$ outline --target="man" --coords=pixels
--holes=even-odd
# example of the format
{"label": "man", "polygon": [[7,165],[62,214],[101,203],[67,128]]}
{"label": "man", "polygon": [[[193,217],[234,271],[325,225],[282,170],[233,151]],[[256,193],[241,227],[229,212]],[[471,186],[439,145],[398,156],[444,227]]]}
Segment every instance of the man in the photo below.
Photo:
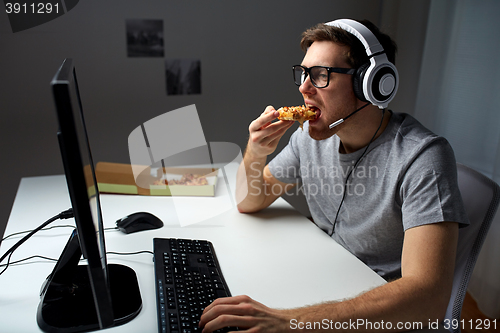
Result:
{"label": "man", "polygon": [[[325,319],[334,322],[346,322],[360,318],[372,322],[391,322],[394,329],[401,322],[420,322],[425,326],[429,321],[442,320],[450,298],[459,224],[468,224],[456,182],[456,166],[453,152],[446,141],[430,132],[410,116],[381,110],[353,89],[353,70],[370,61],[361,40],[343,28],[333,25],[320,24],[304,32],[301,45],[306,53],[301,65],[294,67],[295,79],[306,105],[317,111],[317,118],[296,131],[283,151],[266,166],[267,156],[275,150],[279,140],[292,124],[287,121],[274,121],[279,113],[270,105],[249,127],[250,136],[241,169],[238,180],[239,188],[248,187],[248,195],[237,205],[241,213],[252,213],[267,207],[280,196],[298,183],[302,185],[315,223],[338,242],[386,279],[388,283],[352,299],[289,310],[272,309],[245,296],[218,299],[205,309],[199,324],[207,333],[229,325],[255,332],[277,332],[294,331],[291,322],[320,322]],[[389,37],[381,33],[372,23],[364,21],[364,25],[374,34],[382,45],[389,61],[394,64],[396,46]],[[340,119],[346,120],[338,126],[330,126]]]}

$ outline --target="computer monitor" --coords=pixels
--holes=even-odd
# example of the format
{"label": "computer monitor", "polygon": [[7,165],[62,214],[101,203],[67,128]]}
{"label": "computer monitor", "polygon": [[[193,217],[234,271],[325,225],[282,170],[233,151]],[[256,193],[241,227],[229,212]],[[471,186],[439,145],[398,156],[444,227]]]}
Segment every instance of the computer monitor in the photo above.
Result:
{"label": "computer monitor", "polygon": [[[107,263],[105,241],[99,194],[84,118],[74,65],[72,59],[66,59],[57,72],[51,83],[59,124],[58,139],[76,225],[75,231],[71,236],[55,267],[42,288],[41,299],[37,313],[37,321],[40,328],[48,332],[75,332],[96,330],[123,324],[133,319],[141,310],[142,302],[135,272],[127,266]],[[79,264],[82,254],[87,261],[86,265]]]}

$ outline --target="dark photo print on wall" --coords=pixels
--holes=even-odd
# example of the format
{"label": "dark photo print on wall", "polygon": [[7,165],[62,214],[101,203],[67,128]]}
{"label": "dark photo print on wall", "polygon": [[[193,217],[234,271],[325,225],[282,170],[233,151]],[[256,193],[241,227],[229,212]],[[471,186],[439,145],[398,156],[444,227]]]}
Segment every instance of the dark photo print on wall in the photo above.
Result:
{"label": "dark photo print on wall", "polygon": [[201,94],[201,60],[185,59],[172,59],[165,61],[166,75],[166,83],[167,95],[180,95]]}
{"label": "dark photo print on wall", "polygon": [[163,20],[139,19],[128,19],[126,21],[127,51],[128,57],[164,57],[163,25]]}

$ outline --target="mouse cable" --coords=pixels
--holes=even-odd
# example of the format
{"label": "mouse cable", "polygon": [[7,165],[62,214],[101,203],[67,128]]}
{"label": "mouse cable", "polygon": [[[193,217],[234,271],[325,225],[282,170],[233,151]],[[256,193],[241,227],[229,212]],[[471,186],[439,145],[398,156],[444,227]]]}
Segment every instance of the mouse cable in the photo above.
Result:
{"label": "mouse cable", "polygon": [[[6,264],[0,264],[0,268],[5,266],[5,269],[0,272],[0,276],[6,269],[10,265],[16,264],[36,257],[43,259],[55,261],[58,261],[55,259],[41,256],[37,255],[22,259],[12,262],[10,261],[13,253],[13,251],[11,251]],[[71,228],[75,229],[77,228],[73,225],[57,225],[59,226],[54,226],[40,229],[40,231],[45,231],[50,230],[56,228]],[[28,231],[23,231],[14,233],[7,236],[2,239],[2,242],[7,239],[21,234],[33,232],[35,230],[26,230]]]}
{"label": "mouse cable", "polygon": [[[71,228],[75,229],[77,228],[73,225],[57,225],[55,226],[48,227],[46,228],[40,229],[40,231],[45,231],[57,228]],[[2,240],[2,242],[7,239],[18,235],[28,233],[34,231],[32,230],[27,230],[25,231],[17,232],[4,237]]]}
{"label": "mouse cable", "polygon": [[[8,263],[4,264],[0,264],[0,268],[3,267],[10,265],[15,265],[31,259],[37,258],[49,261],[58,261],[58,259],[43,256],[39,255],[35,255],[28,257],[11,262],[8,259]],[[144,250],[144,251],[131,252],[127,253],[115,252],[106,252],[107,256],[108,254],[119,255],[130,255],[145,254],[149,254],[153,255],[155,254],[151,251]],[[79,260],[82,261],[87,260],[83,258]],[[26,263],[29,264],[31,263]]]}
{"label": "mouse cable", "polygon": [[[0,259],[0,264],[9,254],[11,255],[16,249],[32,236],[37,232],[56,220],[61,219],[66,219],[74,217],[73,210],[71,207],[70,209],[66,210],[51,218],[32,231],[27,235],[24,237],[14,245],[8,250],[4,254]],[[5,271],[7,267],[3,270]],[[9,257],[9,262],[10,260],[10,256]]]}
{"label": "mouse cable", "polygon": [[148,254],[154,255],[155,254],[151,251],[145,250],[141,251],[133,252],[124,252],[126,253],[120,252],[106,252],[106,254],[123,255],[134,255],[147,253]]}
{"label": "mouse cable", "polygon": [[[10,265],[12,265],[20,263],[31,259],[36,258],[52,261],[58,261],[58,259],[51,258],[39,255],[34,255],[29,257],[17,260],[17,261],[10,262]],[[155,254],[151,251],[145,250],[141,251],[133,252],[106,252],[107,256],[108,254],[119,255],[132,255],[145,254],[149,254],[153,255]],[[9,265],[7,264],[0,264],[0,267],[3,267]],[[87,260],[83,258],[82,257],[81,261]]]}
{"label": "mouse cable", "polygon": [[[35,255],[28,257],[11,262],[8,259],[8,263],[4,264],[0,264],[0,268],[3,267],[10,265],[15,265],[31,259],[37,258],[49,261],[58,261],[58,259],[43,256],[39,255]],[[153,255],[155,254],[151,251],[145,250],[141,251],[133,252],[126,253],[116,252],[106,252],[107,255],[111,254],[116,255],[132,255],[145,254],[149,254]],[[83,258],[79,260],[82,261],[87,260]],[[10,260],[10,255],[9,258]],[[29,264],[31,263],[26,263]]]}
{"label": "mouse cable", "polygon": [[[39,255],[35,255],[25,258],[21,259],[11,262],[10,260],[13,252],[11,252],[9,256],[6,264],[0,264],[0,268],[4,266],[4,268],[0,273],[1,276],[6,270],[9,266],[16,265],[28,260],[32,259],[37,258],[49,261],[53,261],[57,262],[59,260],[57,259],[51,258]],[[132,252],[128,253],[112,252],[108,252],[105,254],[124,255],[150,254],[153,255],[155,254],[151,251],[143,250],[145,251]],[[82,261],[87,260],[83,258],[79,260]],[[25,263],[27,264],[31,264],[36,262],[29,262],[31,263]]]}
{"label": "mouse cable", "polygon": [[[58,259],[47,257],[39,255],[34,255],[29,257],[28,257],[11,262],[10,261],[10,255],[8,262],[5,264],[0,264],[0,267],[11,266],[16,265],[28,260],[32,259],[37,258],[49,261],[58,261]],[[30,263],[25,263],[28,264],[34,263],[36,262],[32,262]]]}

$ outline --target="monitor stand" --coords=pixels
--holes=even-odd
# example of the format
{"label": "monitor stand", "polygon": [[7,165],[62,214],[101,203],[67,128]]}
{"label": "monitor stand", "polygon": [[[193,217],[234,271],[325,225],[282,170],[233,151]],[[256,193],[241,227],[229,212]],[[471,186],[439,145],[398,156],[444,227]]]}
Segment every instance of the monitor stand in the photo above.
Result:
{"label": "monitor stand", "polygon": [[[53,271],[49,276],[42,287],[41,294],[41,300],[38,307],[37,320],[39,327],[45,332],[74,332],[98,330],[103,328],[97,314],[91,282],[89,278],[87,265],[78,265],[82,254],[76,230],[71,236],[58,261]],[[109,292],[111,299],[114,320],[111,326],[117,326],[128,322],[137,316],[142,307],[142,302],[135,272],[127,266],[115,264],[108,264]]]}

